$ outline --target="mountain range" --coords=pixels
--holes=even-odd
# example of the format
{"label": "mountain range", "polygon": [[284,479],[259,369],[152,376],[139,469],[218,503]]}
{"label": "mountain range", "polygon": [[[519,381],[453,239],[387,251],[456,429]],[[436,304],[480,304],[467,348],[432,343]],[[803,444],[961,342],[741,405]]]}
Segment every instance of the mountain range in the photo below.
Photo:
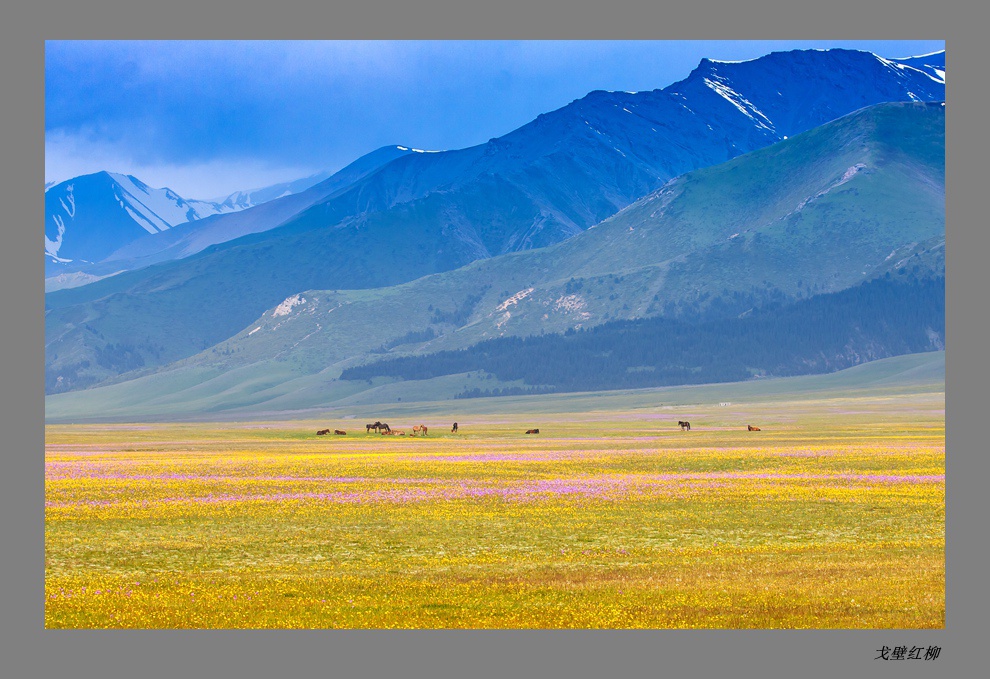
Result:
{"label": "mountain range", "polygon": [[[168,188],[153,189],[134,176],[108,172],[100,172],[46,185],[45,244],[47,278],[61,277],[62,288],[71,280],[93,280],[107,274],[139,268],[153,262],[188,256],[210,245],[269,228],[366,173],[403,154],[397,147],[387,147],[368,154],[337,173],[318,173],[305,178],[209,200],[186,199]],[[239,212],[261,206],[246,219],[234,216]],[[227,217],[220,220],[209,219],[218,216]]]}
{"label": "mountain range", "polygon": [[[555,246],[496,257],[396,286],[363,290],[307,290],[291,295],[256,318],[233,337],[164,369],[130,372],[128,380],[87,392],[137,408],[147,407],[211,409],[308,407],[374,389],[388,393],[381,380],[350,382],[338,379],[350,368],[394,356],[423,355],[472,347],[490,339],[564,332],[627,319],[663,317],[695,324],[746,316],[765,308],[818,298],[889,276],[906,282],[944,276],[944,107],[940,104],[882,104],[864,109],[769,147],[722,164],[683,175],[591,229]],[[944,347],[944,325],[928,320],[916,330],[929,350]],[[449,397],[480,386],[464,375],[440,379],[442,396]],[[103,362],[133,360],[133,353],[102,353]],[[861,356],[883,356],[889,347],[859,347]],[[926,319],[938,318],[938,308],[918,310]],[[820,361],[836,364],[849,357],[825,357]],[[421,392],[434,394],[438,379]],[[490,390],[499,382],[479,385]]]}
{"label": "mountain range", "polygon": [[461,347],[498,335],[555,332],[620,319],[662,315],[685,318],[744,313],[770,301],[793,300],[847,288],[908,265],[920,272],[944,273],[944,108],[940,105],[873,106],[885,101],[941,101],[944,97],[944,61],[929,55],[918,66],[861,52],[834,50],[778,53],[740,64],[704,60],[686,79],[661,90],[639,93],[595,92],[498,139],[464,150],[420,154],[411,149],[359,173],[288,217],[259,218],[257,232],[224,241],[234,227],[189,257],[196,230],[268,211],[278,201],[202,221],[169,255],[149,247],[159,263],[46,297],[46,385],[50,394],[131,378],[162,381],[151,374],[166,363],[191,386],[219,373],[266,374],[267,388],[296,380],[325,382],[373,354]]}

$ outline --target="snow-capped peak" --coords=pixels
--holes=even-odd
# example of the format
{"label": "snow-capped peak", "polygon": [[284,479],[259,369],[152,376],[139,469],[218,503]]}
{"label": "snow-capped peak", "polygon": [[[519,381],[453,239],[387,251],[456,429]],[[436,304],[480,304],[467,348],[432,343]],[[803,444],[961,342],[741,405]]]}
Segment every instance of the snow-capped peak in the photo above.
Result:
{"label": "snow-capped peak", "polygon": [[944,56],[946,51],[945,49],[939,50],[924,54],[905,57],[899,57],[893,59],[900,61],[912,59],[924,59],[929,57],[940,56]]}

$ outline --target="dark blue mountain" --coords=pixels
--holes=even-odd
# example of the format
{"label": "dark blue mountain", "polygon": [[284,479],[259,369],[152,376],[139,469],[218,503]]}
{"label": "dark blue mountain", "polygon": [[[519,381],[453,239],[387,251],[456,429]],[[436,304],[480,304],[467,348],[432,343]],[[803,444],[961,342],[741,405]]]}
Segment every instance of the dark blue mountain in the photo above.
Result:
{"label": "dark blue mountain", "polygon": [[378,230],[388,233],[370,214],[398,209],[401,221],[435,222],[438,209],[446,216],[446,229],[471,259],[548,245],[572,236],[607,217],[676,176],[692,170],[716,164],[806,130],[866,106],[887,101],[943,101],[944,82],[923,72],[865,52],[842,50],[773,53],[760,59],[735,63],[705,60],[684,80],[661,90],[637,93],[597,91],[486,144],[462,150],[409,156],[390,164],[351,191],[299,216],[283,233],[376,222]]}

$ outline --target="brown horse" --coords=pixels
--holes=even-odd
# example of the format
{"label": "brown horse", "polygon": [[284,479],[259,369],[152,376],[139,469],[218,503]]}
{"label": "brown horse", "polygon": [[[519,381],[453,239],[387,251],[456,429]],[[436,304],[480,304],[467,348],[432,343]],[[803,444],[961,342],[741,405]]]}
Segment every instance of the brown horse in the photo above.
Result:
{"label": "brown horse", "polygon": [[334,432],[335,435],[346,435],[346,431],[335,429]]}
{"label": "brown horse", "polygon": [[751,425],[747,425],[748,429],[748,431],[760,431],[762,430],[758,427],[753,426]]}
{"label": "brown horse", "polygon": [[691,427],[690,422],[686,421],[678,421],[678,425],[680,426],[682,430],[685,430],[690,431]]}
{"label": "brown horse", "polygon": [[525,433],[528,434],[539,434],[540,432],[538,428],[536,429],[531,429],[526,431]]}
{"label": "brown horse", "polygon": [[321,436],[329,434],[330,430],[328,429],[324,429],[316,432],[316,434]]}
{"label": "brown horse", "polygon": [[426,425],[414,425],[412,435],[416,436],[415,435],[420,432],[425,436],[427,435],[428,429]]}

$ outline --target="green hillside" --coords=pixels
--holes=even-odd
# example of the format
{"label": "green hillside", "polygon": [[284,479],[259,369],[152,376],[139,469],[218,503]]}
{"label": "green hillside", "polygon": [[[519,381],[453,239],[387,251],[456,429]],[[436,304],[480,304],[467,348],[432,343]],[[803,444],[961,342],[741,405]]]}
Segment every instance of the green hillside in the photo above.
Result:
{"label": "green hillside", "polygon": [[[253,393],[269,397],[251,406],[222,410],[209,407],[220,399],[204,398],[196,385],[203,375],[192,372],[175,372],[81,392],[52,395],[46,399],[46,422],[201,420],[206,421],[272,417],[285,418],[331,417],[336,418],[387,418],[464,412],[473,414],[583,412],[602,410],[656,411],[658,407],[756,403],[813,399],[868,399],[907,397],[921,393],[943,393],[945,389],[945,352],[925,352],[875,361],[830,374],[768,379],[731,383],[641,389],[452,400],[453,395],[471,385],[493,384],[482,375],[459,375],[418,382],[394,382],[362,387],[352,384],[348,393],[336,382],[325,389],[317,376],[282,382],[278,387]],[[163,387],[167,394],[157,399],[146,399],[149,391]],[[246,385],[241,391],[231,390],[230,395],[251,393]],[[321,398],[313,398],[317,390]]]}

